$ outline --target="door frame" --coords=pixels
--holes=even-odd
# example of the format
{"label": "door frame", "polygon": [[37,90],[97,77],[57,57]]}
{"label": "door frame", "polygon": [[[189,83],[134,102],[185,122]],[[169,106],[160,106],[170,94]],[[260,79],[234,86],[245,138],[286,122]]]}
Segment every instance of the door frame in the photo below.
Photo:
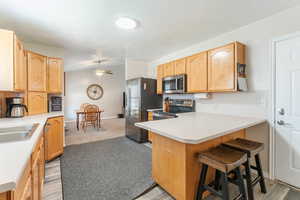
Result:
{"label": "door frame", "polygon": [[272,39],[271,46],[271,97],[270,124],[270,129],[269,133],[270,133],[269,137],[270,141],[269,156],[269,177],[272,181],[273,180],[277,179],[275,173],[276,166],[275,161],[276,158],[275,151],[276,146],[275,141],[275,136],[276,116],[276,44],[279,42],[297,37],[300,37],[300,31],[292,33]]}

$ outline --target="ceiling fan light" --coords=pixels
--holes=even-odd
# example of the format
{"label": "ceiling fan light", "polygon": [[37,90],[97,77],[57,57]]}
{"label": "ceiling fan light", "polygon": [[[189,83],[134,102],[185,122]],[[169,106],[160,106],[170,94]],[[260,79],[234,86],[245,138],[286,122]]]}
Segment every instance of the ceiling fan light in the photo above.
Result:
{"label": "ceiling fan light", "polygon": [[137,26],[137,21],[133,19],[126,17],[121,17],[117,19],[115,23],[117,27],[121,28],[122,29],[131,30],[136,28]]}

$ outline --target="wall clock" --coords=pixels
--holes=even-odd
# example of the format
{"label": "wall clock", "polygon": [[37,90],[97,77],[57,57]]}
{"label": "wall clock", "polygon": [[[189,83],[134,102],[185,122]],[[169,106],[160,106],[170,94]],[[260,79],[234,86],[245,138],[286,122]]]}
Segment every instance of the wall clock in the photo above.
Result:
{"label": "wall clock", "polygon": [[87,91],[87,95],[90,99],[95,100],[99,100],[103,95],[103,89],[100,85],[96,84],[92,84],[88,86]]}

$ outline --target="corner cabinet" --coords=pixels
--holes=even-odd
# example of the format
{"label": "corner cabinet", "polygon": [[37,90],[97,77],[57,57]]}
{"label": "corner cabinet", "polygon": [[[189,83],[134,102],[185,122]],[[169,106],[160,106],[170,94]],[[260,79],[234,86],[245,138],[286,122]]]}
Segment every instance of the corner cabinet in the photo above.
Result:
{"label": "corner cabinet", "polygon": [[64,127],[64,118],[62,117],[54,117],[56,118],[52,118],[48,119],[45,129],[46,129],[45,138],[45,158],[48,162],[49,161],[63,154]]}
{"label": "corner cabinet", "polygon": [[0,30],[0,72],[1,76],[0,83],[0,91],[25,91],[27,86],[27,78],[26,80],[27,73],[24,50],[22,43],[18,39],[13,31],[5,30]]}
{"label": "corner cabinet", "polygon": [[236,42],[208,51],[208,92],[232,92],[237,91],[237,63],[245,64],[245,46],[240,43]]}
{"label": "corner cabinet", "polygon": [[206,92],[207,90],[207,52],[203,52],[194,55],[187,58],[187,92],[189,93]]}
{"label": "corner cabinet", "polygon": [[28,91],[39,92],[46,92],[47,90],[47,57],[43,56],[39,54],[28,51],[27,54],[28,77]]}
{"label": "corner cabinet", "polygon": [[48,93],[62,93],[63,89],[63,63],[62,59],[58,58],[48,58],[47,65],[48,71],[47,69]]}

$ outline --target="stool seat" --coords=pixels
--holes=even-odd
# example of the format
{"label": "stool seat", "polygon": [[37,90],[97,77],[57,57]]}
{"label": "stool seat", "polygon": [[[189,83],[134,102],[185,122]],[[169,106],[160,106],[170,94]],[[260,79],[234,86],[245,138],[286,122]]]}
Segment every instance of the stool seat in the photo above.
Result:
{"label": "stool seat", "polygon": [[222,144],[225,145],[234,149],[247,153],[248,157],[251,157],[257,154],[264,149],[264,144],[258,142],[245,139],[239,138],[238,138],[224,143]]}
{"label": "stool seat", "polygon": [[198,158],[201,163],[208,165],[223,172],[227,173],[238,167],[247,161],[247,155],[243,152],[232,149],[225,146],[217,146],[217,147],[209,149],[209,150],[199,153]]}

